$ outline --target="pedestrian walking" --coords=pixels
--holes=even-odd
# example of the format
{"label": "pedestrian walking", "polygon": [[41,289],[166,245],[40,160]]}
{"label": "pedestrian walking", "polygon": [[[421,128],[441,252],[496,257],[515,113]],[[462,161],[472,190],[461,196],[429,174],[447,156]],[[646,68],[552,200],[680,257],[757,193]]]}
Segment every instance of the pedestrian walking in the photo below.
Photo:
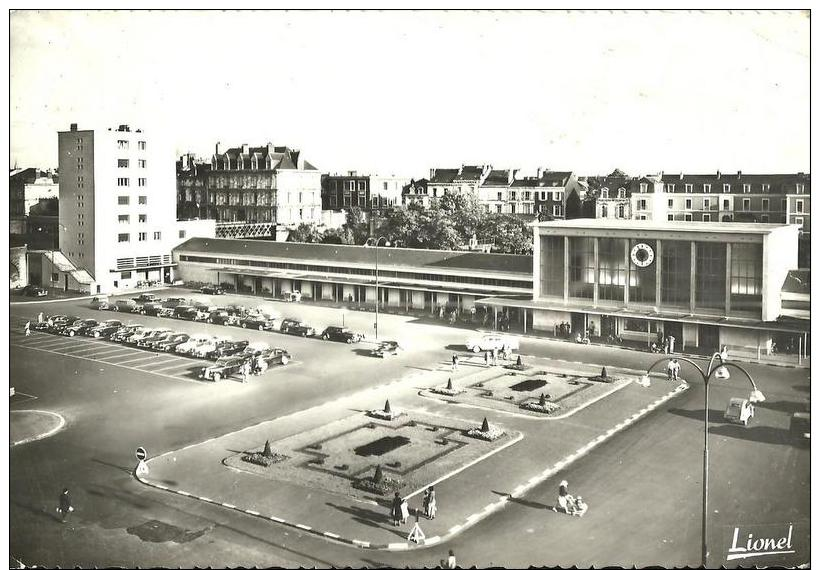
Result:
{"label": "pedestrian walking", "polygon": [[423,510],[426,517],[431,520],[435,518],[437,509],[435,491],[432,486],[427,488],[424,495],[423,504]]}
{"label": "pedestrian walking", "polygon": [[25,336],[30,336],[31,332],[30,333],[30,328],[31,324],[30,321],[26,321],[26,322],[24,326],[24,330]]}
{"label": "pedestrian walking", "polygon": [[562,480],[559,485],[559,489],[556,507],[552,507],[555,512],[561,510],[566,513],[570,512],[569,511],[569,506],[568,502],[569,500],[568,483],[566,480]]}
{"label": "pedestrian walking", "polygon": [[498,349],[497,348],[493,348],[492,353],[492,365],[495,366],[497,365],[498,351]]}
{"label": "pedestrian walking", "polygon": [[672,376],[673,374],[672,380],[676,381],[679,380],[680,371],[681,367],[680,364],[677,359],[673,359],[672,363],[673,365]]}
{"label": "pedestrian walking", "polygon": [[401,515],[401,524],[405,524],[410,515],[409,510],[409,505],[406,499],[402,499],[400,507]]}
{"label": "pedestrian walking", "polygon": [[490,355],[489,351],[485,351],[484,354],[485,367],[489,367],[490,362]]}
{"label": "pedestrian walking", "polygon": [[44,315],[42,311],[38,313],[37,323],[43,323],[44,319]]}
{"label": "pedestrian walking", "polygon": [[247,362],[246,362],[241,365],[239,372],[241,380],[242,383],[246,383],[249,370],[249,367]]}
{"label": "pedestrian walking", "polygon": [[391,505],[390,515],[394,526],[398,526],[401,524],[402,516],[402,499],[397,491],[395,493]]}
{"label": "pedestrian walking", "polygon": [[64,488],[59,498],[59,505],[56,511],[62,515],[61,522],[65,523],[70,512],[73,512],[74,509],[71,503],[71,499],[69,495],[69,488]]}
{"label": "pedestrian walking", "polygon": [[516,366],[520,368],[523,366],[521,355],[519,354],[517,357],[516,362]]}
{"label": "pedestrian walking", "polygon": [[673,381],[673,380],[675,376],[675,364],[674,360],[670,360],[667,364],[666,370],[667,372],[667,381]]}
{"label": "pedestrian walking", "polygon": [[669,348],[669,352],[667,353],[671,354],[675,352],[675,337],[671,335],[670,334],[668,338]]}
{"label": "pedestrian walking", "polygon": [[458,355],[454,353],[452,356],[452,370],[453,372],[457,371],[459,362]]}
{"label": "pedestrian walking", "polygon": [[453,550],[449,550],[448,557],[446,563],[446,567],[449,569],[453,569],[457,568],[457,563],[455,555]]}

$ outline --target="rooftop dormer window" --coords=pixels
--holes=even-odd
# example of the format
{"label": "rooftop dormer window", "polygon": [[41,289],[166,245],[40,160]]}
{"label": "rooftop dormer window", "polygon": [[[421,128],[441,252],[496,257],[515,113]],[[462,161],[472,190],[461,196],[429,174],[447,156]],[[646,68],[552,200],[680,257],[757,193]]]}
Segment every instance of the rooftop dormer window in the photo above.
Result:
{"label": "rooftop dormer window", "polygon": [[609,191],[608,188],[605,188],[601,189],[601,198],[603,199],[607,199],[609,198],[608,193],[609,195]]}
{"label": "rooftop dormer window", "polygon": [[[647,193],[648,189],[648,184],[644,182],[643,182],[641,183],[640,184],[640,193]],[[624,194],[625,192],[626,191],[622,188],[618,190],[619,196],[619,197],[623,197],[622,191]]]}

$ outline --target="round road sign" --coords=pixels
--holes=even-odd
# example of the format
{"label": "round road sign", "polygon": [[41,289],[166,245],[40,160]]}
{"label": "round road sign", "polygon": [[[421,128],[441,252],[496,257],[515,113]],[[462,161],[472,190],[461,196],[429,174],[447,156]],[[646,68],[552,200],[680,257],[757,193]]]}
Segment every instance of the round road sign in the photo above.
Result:
{"label": "round road sign", "polygon": [[147,453],[145,449],[142,447],[138,447],[135,454],[137,459],[140,461],[144,461],[147,457]]}

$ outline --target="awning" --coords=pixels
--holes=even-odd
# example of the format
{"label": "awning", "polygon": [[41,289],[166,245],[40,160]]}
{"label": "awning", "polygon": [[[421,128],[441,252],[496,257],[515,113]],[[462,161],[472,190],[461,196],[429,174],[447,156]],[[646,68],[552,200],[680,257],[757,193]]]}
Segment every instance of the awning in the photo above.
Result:
{"label": "awning", "polygon": [[496,297],[488,297],[476,300],[476,304],[492,307],[507,308],[518,308],[536,310],[550,310],[566,312],[581,312],[589,314],[661,321],[675,321],[694,324],[714,325],[772,331],[808,333],[810,329],[810,321],[801,321],[793,319],[772,321],[762,321],[757,319],[716,315],[675,313],[665,313],[635,309],[619,308],[604,308],[578,304],[565,304],[561,301],[551,302],[543,300],[534,301],[531,296],[500,296]]}
{"label": "awning", "polygon": [[167,267],[173,267],[179,264],[175,262],[170,262],[168,263],[164,263],[154,264],[147,266],[139,266],[119,267],[115,269],[110,269],[109,272],[112,273],[118,273],[124,271],[146,271],[160,269]]}

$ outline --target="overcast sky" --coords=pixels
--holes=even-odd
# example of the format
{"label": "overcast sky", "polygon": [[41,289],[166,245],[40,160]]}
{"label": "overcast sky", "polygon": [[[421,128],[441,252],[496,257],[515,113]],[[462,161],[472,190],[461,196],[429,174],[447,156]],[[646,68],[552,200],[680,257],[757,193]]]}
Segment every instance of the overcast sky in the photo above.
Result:
{"label": "overcast sky", "polygon": [[809,16],[799,12],[615,13],[599,12],[30,12],[11,15],[11,161],[23,166],[57,166],[57,132],[76,122],[82,128],[103,128],[125,123],[168,136],[180,152],[192,151],[209,157],[217,140],[228,146],[274,144],[301,148],[306,159],[325,172],[347,171],[425,176],[431,167],[451,167],[466,163],[490,163],[496,167],[572,169],[581,174],[603,174],[617,167],[633,174],[661,171],[788,172],[809,171]]}

